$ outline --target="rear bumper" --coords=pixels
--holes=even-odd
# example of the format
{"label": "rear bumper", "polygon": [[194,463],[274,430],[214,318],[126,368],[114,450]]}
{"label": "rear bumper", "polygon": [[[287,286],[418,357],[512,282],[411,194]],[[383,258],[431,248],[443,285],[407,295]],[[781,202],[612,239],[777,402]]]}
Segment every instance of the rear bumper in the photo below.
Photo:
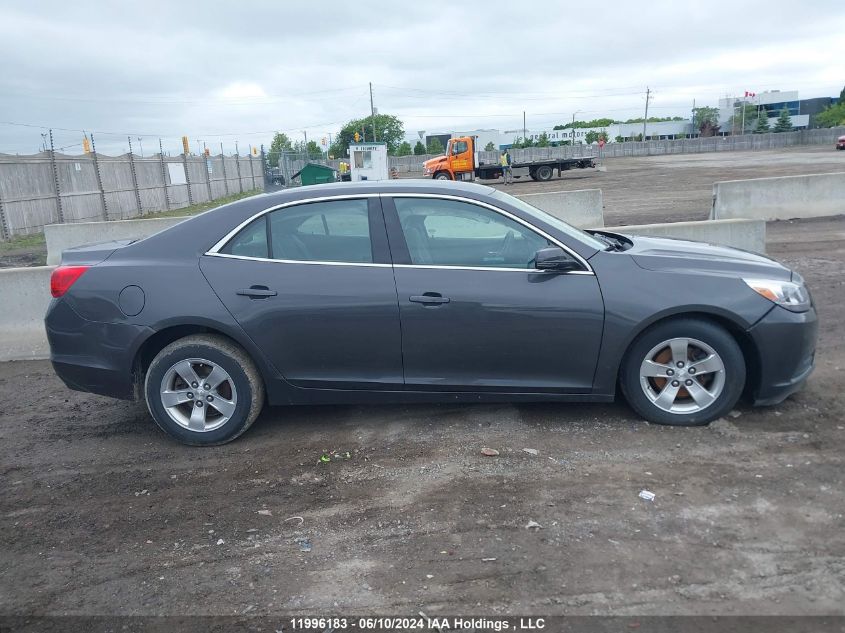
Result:
{"label": "rear bumper", "polygon": [[776,305],[760,322],[749,330],[759,353],[759,382],[752,396],[755,405],[771,405],[779,403],[795,392],[802,388],[814,368],[815,354],[818,326],[817,316],[814,309],[801,313],[794,313]]}
{"label": "rear bumper", "polygon": [[104,323],[86,320],[80,316],[63,300],[53,300],[44,321],[51,352],[50,359],[56,373],[66,386],[72,389],[121,399],[136,400],[136,382],[133,372],[132,363],[137,346],[151,333],[147,327],[124,323]]}

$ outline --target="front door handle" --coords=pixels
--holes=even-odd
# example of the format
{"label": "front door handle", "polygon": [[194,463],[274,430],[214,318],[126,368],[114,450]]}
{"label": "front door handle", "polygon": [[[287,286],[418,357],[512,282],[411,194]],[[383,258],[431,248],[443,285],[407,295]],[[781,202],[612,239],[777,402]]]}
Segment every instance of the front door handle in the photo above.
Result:
{"label": "front door handle", "polygon": [[449,303],[450,299],[441,295],[440,293],[429,292],[422,295],[409,296],[409,301],[426,305],[439,305]]}
{"label": "front door handle", "polygon": [[278,295],[277,291],[271,290],[266,286],[254,285],[248,288],[237,290],[236,295],[245,296],[255,299],[262,299]]}

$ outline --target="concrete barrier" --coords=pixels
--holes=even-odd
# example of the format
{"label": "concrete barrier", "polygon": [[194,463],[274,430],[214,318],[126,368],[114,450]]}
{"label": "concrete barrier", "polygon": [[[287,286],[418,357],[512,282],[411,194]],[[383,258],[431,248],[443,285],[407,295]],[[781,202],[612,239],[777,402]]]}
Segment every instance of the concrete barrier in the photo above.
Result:
{"label": "concrete barrier", "polygon": [[516,197],[546,212],[579,228],[600,228],[604,226],[603,213],[602,193],[600,189],[587,189],[583,190],[563,191],[523,194]]}
{"label": "concrete barrier", "polygon": [[749,218],[771,220],[832,216],[845,213],[845,172],[727,181],[714,183],[711,219]]}
{"label": "concrete barrier", "polygon": [[48,358],[49,352],[43,320],[51,299],[50,290],[50,276],[54,267],[49,266],[0,269],[0,348],[0,361]]}
{"label": "concrete barrier", "polygon": [[611,227],[605,230],[626,234],[676,238],[704,242],[731,247],[763,254],[766,246],[766,221],[757,219],[729,219],[723,220],[696,221]]}
{"label": "concrete barrier", "polygon": [[184,221],[188,216],[163,218],[123,220],[119,221],[72,223],[47,225],[44,229],[47,248],[47,265],[55,265],[60,263],[62,251],[66,249],[78,246],[114,240],[129,239],[141,239]]}

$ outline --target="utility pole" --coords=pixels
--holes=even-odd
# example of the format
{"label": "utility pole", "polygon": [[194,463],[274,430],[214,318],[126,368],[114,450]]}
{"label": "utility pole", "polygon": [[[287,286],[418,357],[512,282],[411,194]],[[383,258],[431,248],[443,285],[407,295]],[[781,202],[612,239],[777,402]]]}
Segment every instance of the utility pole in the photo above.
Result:
{"label": "utility pole", "polygon": [[375,113],[373,101],[372,83],[370,81],[369,86],[371,109],[372,125],[373,135],[373,141],[377,143],[377,137],[375,121]]}
{"label": "utility pole", "polygon": [[696,116],[696,111],[695,100],[694,98],[691,112],[691,116],[692,134],[694,138],[696,134],[695,120]]}
{"label": "utility pole", "polygon": [[645,112],[643,124],[643,141],[647,140],[646,139],[646,135],[648,116],[648,109],[650,98],[650,89],[651,88],[647,87],[646,99],[645,108]]}
{"label": "utility pole", "polygon": [[527,112],[523,111],[523,145],[525,146],[527,139],[526,117],[526,113]]}

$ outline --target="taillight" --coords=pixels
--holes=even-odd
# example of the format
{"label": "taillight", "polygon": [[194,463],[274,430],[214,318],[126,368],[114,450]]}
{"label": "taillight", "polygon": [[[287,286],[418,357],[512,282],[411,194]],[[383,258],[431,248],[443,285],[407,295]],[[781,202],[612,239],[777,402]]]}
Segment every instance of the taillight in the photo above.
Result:
{"label": "taillight", "polygon": [[64,295],[70,288],[85,272],[90,266],[60,266],[55,269],[51,275],[50,284],[51,293],[54,298],[58,298]]}

